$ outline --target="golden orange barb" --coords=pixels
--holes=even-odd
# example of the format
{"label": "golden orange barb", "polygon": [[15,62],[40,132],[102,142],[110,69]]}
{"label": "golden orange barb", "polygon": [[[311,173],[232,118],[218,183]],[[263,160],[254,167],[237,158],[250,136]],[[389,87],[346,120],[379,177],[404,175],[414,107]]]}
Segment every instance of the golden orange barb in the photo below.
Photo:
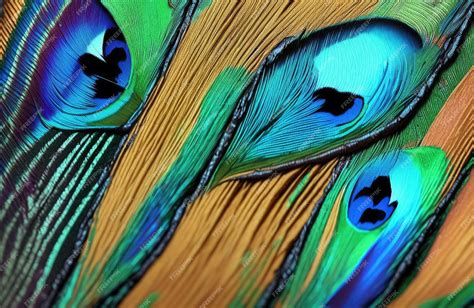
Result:
{"label": "golden orange barb", "polygon": [[[221,290],[213,300],[213,305],[226,306],[239,295],[239,291],[247,287],[260,292],[270,283],[293,241],[297,236],[328,182],[336,162],[332,161],[328,164],[307,169],[299,169],[271,179],[251,184],[244,182],[228,182],[220,185],[202,197],[191,207],[165,252],[123,302],[124,307],[135,306],[151,293],[159,293],[159,304],[165,306],[180,305],[193,307],[200,305],[217,290]],[[292,204],[292,192],[301,181],[306,184]],[[253,294],[249,291],[244,300],[254,304],[260,294]],[[309,178],[305,182],[306,173]]]}
{"label": "golden orange barb", "polygon": [[0,59],[3,59],[8,43],[8,39],[10,35],[14,29],[18,18],[24,5],[25,0],[4,0],[3,15],[0,19]]}
{"label": "golden orange barb", "polygon": [[[473,150],[473,144],[474,130],[473,125],[474,107],[474,68],[471,68],[454,90],[443,107],[424,138],[421,144],[423,146],[435,146],[444,150],[451,162],[452,170],[452,174],[458,174],[461,169],[469,158]],[[456,177],[450,177],[445,186],[445,190],[450,188]]]}

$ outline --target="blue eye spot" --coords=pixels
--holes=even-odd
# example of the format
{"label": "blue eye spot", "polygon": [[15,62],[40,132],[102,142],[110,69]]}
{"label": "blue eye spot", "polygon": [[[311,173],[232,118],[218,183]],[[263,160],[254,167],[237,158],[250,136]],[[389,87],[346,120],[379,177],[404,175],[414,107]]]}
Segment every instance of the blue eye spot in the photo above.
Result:
{"label": "blue eye spot", "polygon": [[82,69],[86,75],[95,79],[94,88],[95,93],[94,96],[95,99],[108,99],[115,98],[123,92],[127,84],[130,73],[130,54],[126,45],[124,36],[117,27],[108,28],[103,37],[102,50],[102,54],[92,54],[87,52],[80,56],[78,61]]}
{"label": "blue eye spot", "polygon": [[[51,38],[41,49],[37,67],[32,81],[31,90],[34,95],[35,103],[41,116],[41,122],[36,123],[37,130],[34,134],[41,137],[42,126],[67,129],[90,128],[90,123],[94,123],[100,119],[98,113],[108,114],[107,107],[113,107],[114,103],[118,102],[129,87],[132,74],[132,56],[123,31],[103,5],[93,0],[84,11],[78,11],[79,2],[73,2],[65,7],[58,19],[48,34]],[[114,112],[115,108],[109,108],[110,112]],[[125,96],[122,101],[128,101]]]}
{"label": "blue eye spot", "polygon": [[389,176],[377,176],[368,186],[365,180],[363,184],[358,181],[351,195],[348,213],[348,217],[351,223],[358,228],[367,231],[376,229],[385,223],[392,215],[398,205],[398,201],[391,201],[392,193]]}

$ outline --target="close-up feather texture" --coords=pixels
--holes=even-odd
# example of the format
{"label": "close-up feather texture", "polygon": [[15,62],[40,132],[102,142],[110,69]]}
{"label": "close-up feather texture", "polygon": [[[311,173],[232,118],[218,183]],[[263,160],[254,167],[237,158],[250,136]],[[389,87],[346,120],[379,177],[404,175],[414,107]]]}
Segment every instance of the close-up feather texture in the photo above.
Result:
{"label": "close-up feather texture", "polygon": [[4,0],[0,2],[0,307],[88,307],[93,306],[152,307],[244,307],[374,307],[471,307],[474,303],[472,243],[474,192],[471,178],[473,162],[474,33],[472,28],[473,0],[227,1],[195,0]]}

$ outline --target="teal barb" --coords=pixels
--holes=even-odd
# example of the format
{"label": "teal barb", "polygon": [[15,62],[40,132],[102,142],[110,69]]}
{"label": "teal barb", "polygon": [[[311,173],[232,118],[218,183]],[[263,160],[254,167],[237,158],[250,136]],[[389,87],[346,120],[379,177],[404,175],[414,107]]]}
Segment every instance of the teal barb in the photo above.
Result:
{"label": "teal barb", "polygon": [[107,180],[112,164],[127,137],[128,131],[137,118],[157,78],[163,75],[197,7],[194,2],[176,1],[171,8],[167,1],[146,1],[132,5],[121,2],[104,0],[28,0],[25,4],[14,31],[10,36],[7,49],[0,68],[1,101],[0,180],[0,261],[2,265],[0,279],[2,303],[13,306],[23,303],[34,305],[51,303],[80,253],[94,212],[107,186]]}
{"label": "teal barb", "polygon": [[[316,221],[312,227],[294,275],[283,296],[283,301],[290,305],[325,305],[337,307],[348,305],[365,306],[376,303],[378,298],[384,291],[407,252],[424,229],[430,216],[434,213],[440,197],[440,192],[446,180],[448,160],[441,149],[429,147],[421,147],[412,149],[388,152],[366,161],[364,156],[357,157],[344,169],[323,203]],[[314,261],[318,259],[314,275],[309,274],[309,269]],[[303,282],[310,277],[310,282],[307,288],[302,287]]]}
{"label": "teal barb", "polygon": [[467,284],[460,289],[456,290],[455,292],[448,295],[444,297],[431,300],[422,304],[420,307],[425,308],[431,308],[438,307],[436,308],[444,307],[442,308],[453,307],[467,307],[471,306],[474,302],[472,296],[474,293],[474,279],[471,278]]}

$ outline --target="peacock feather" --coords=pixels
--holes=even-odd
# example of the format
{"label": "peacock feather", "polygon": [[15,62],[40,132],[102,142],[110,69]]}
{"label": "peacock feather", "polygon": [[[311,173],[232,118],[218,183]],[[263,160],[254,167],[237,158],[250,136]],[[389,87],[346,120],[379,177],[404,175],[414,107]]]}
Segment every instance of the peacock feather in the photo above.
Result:
{"label": "peacock feather", "polygon": [[[407,150],[385,153],[364,162],[362,157],[355,158],[339,177],[333,188],[322,205],[317,219],[313,227],[301,258],[301,266],[297,270],[292,284],[288,289],[288,304],[313,304],[335,306],[343,306],[351,303],[360,306],[368,305],[384,291],[398,264],[400,264],[409,247],[421,233],[430,215],[434,213],[446,176],[447,158],[441,149],[426,147],[421,147]],[[305,258],[314,258],[316,264],[307,287],[302,294],[299,293],[309,271],[308,265],[315,264],[307,262]]]}

